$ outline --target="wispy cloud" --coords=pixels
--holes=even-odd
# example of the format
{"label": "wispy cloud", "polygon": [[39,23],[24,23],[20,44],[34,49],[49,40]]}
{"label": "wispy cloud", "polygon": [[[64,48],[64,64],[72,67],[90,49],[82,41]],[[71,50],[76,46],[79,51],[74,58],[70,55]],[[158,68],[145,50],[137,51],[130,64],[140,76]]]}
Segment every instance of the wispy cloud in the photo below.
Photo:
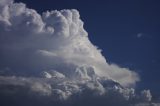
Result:
{"label": "wispy cloud", "polygon": [[137,36],[137,38],[140,38],[144,36],[144,34],[142,33],[138,33]]}

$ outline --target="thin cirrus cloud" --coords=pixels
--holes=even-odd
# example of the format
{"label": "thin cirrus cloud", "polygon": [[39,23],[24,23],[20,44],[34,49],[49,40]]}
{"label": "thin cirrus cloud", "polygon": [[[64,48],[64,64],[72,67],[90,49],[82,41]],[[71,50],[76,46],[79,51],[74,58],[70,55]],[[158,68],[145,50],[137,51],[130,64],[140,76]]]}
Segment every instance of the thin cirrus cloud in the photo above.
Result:
{"label": "thin cirrus cloud", "polygon": [[0,0],[0,59],[0,97],[0,104],[12,105],[8,101],[12,101],[16,105],[51,105],[55,104],[60,106],[79,105],[107,105],[114,106],[118,104],[119,106],[142,105],[155,105],[151,102],[152,96],[149,90],[145,90],[137,94],[133,88],[132,88],[140,78],[137,73],[127,68],[122,68],[114,64],[109,64],[96,46],[91,43],[88,37],[88,33],[83,29],[83,23],[77,10],[66,10],[56,11],[58,10],[44,12],[42,15],[38,14],[35,10],[27,8],[25,4],[21,3],[15,3],[11,0]]}
{"label": "thin cirrus cloud", "polygon": [[140,38],[144,35],[142,33],[138,33],[137,36],[137,38]]}

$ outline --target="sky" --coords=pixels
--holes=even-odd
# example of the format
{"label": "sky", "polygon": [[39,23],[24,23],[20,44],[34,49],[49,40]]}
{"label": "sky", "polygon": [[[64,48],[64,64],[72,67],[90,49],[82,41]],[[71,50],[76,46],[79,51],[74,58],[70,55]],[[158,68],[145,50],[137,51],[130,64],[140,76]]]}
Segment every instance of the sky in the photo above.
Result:
{"label": "sky", "polygon": [[31,0],[33,1],[25,0],[0,0],[0,84],[0,105],[8,106],[12,104],[16,106],[19,105],[37,105],[42,106],[46,105],[69,106],[75,105],[80,106],[94,105],[127,106],[157,106],[160,102],[160,76],[159,68],[160,64],[160,48],[159,44],[160,40],[159,32],[160,24],[160,1],[156,0],[136,0],[132,1],[124,0],[123,1],[113,0],[94,1],[88,0],[83,1],[65,0],[47,0],[43,1]]}
{"label": "sky", "polygon": [[107,61],[111,63],[115,63],[121,66],[124,66],[134,70],[140,74],[141,80],[138,85],[136,89],[144,89],[146,88],[151,89],[154,94],[160,94],[159,90],[160,88],[160,58],[159,53],[160,55],[160,29],[159,31],[160,25],[160,0],[134,0],[130,1],[126,0],[118,1],[120,0],[106,0],[96,1],[87,0],[83,1],[83,0],[79,1],[69,0],[68,1],[64,0],[50,0],[40,1],[34,0],[30,1],[26,0],[15,0],[17,1],[26,3],[28,7],[36,9],[40,13],[41,13],[47,10],[75,9],[76,9],[81,13],[81,18],[84,22],[84,26],[89,34],[89,38],[93,44],[97,45],[101,49],[103,54],[107,59]]}

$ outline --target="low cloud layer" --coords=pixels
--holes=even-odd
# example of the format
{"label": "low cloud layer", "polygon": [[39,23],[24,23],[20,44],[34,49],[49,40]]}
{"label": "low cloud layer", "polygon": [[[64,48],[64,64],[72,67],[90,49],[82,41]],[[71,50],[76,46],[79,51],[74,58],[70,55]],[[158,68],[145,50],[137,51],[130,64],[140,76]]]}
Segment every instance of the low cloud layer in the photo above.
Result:
{"label": "low cloud layer", "polygon": [[[10,77],[0,77],[0,89],[1,87],[0,96],[1,100],[0,104],[11,105],[21,105],[26,106],[30,105],[49,106],[55,105],[62,106],[81,106],[86,105],[86,106],[90,105],[95,106],[99,105],[104,106],[108,105],[111,106],[132,106],[136,105],[137,106],[141,106],[142,104],[146,104],[150,106],[158,106],[155,104],[151,103],[152,96],[149,90],[145,90],[137,94],[134,89],[130,88],[125,88],[123,87],[118,83],[111,80],[108,80],[104,78],[93,80],[72,80],[65,78],[38,78]],[[12,102],[7,102],[7,101],[11,101]]]}
{"label": "low cloud layer", "polygon": [[[83,29],[83,23],[77,10],[66,10],[56,11],[58,10],[44,12],[42,15],[38,14],[35,10],[27,8],[25,4],[21,3],[15,3],[11,0],[0,0],[0,100],[0,104],[10,105],[12,102],[16,105],[51,105],[76,105],[80,106],[85,105],[100,105],[121,106],[134,105],[138,106],[145,105],[157,105],[152,103],[151,104],[152,96],[149,90],[145,90],[137,94],[133,88],[132,88],[140,78],[137,73],[127,68],[123,68],[113,64],[109,64],[96,46],[91,43],[88,37],[88,33]],[[27,104],[23,104],[22,101],[26,103]]]}

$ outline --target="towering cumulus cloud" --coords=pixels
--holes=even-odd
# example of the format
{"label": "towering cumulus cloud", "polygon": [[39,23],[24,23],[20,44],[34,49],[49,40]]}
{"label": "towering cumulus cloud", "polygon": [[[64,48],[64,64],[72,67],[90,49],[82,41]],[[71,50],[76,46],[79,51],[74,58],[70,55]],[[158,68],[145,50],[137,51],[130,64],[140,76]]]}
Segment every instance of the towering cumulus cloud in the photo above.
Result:
{"label": "towering cumulus cloud", "polygon": [[66,10],[56,11],[58,10],[44,12],[42,15],[38,14],[35,10],[27,8],[25,4],[21,3],[15,3],[11,0],[0,0],[0,105],[4,105],[6,106],[13,105],[33,106],[31,105],[48,106],[52,105],[69,106],[76,105],[80,106],[87,105],[85,106],[91,105],[95,106],[99,105],[120,106],[135,105],[139,106],[144,105],[155,105],[151,102],[152,96],[149,90],[145,90],[140,93],[136,94],[133,88],[132,88],[139,79],[138,74],[126,68],[122,68],[113,64],[108,64],[106,60],[102,55],[100,50],[90,42],[87,32],[83,29],[83,23],[80,19],[79,12],[76,10]]}

